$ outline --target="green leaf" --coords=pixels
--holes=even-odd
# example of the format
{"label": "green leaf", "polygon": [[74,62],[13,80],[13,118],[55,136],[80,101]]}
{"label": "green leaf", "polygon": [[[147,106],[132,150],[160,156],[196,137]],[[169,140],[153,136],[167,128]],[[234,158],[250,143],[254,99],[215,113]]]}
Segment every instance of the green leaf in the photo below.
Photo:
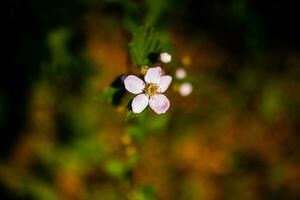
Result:
{"label": "green leaf", "polygon": [[140,66],[149,65],[152,63],[148,58],[150,54],[159,54],[162,50],[163,49],[161,39],[160,41],[159,33],[155,32],[153,28],[148,28],[140,27],[134,35],[132,42],[129,45],[129,51],[131,55],[134,64]]}

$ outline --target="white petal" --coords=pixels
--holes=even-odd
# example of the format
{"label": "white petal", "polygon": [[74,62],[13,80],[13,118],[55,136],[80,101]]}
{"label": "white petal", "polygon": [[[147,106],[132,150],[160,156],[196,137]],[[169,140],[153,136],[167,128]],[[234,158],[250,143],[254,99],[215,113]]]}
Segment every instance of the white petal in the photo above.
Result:
{"label": "white petal", "polygon": [[169,109],[170,103],[168,99],[165,95],[161,94],[157,94],[150,98],[149,104],[152,109],[158,114],[160,114],[164,113]]}
{"label": "white petal", "polygon": [[125,86],[126,90],[127,90],[132,93],[134,94],[138,94],[142,92],[145,87],[145,85],[144,81],[139,78],[138,77],[133,75],[130,75],[126,77],[124,81]]}
{"label": "white petal", "polygon": [[145,78],[144,78],[147,83],[153,83],[158,84],[162,73],[162,71],[161,67],[156,67],[154,68],[149,68],[145,76]]}
{"label": "white petal", "polygon": [[164,75],[166,76],[163,76],[160,78],[159,87],[158,91],[161,93],[165,92],[168,88],[172,80],[172,77],[168,75]]}
{"label": "white petal", "polygon": [[135,113],[141,113],[147,106],[149,102],[149,98],[144,94],[140,94],[136,96],[133,100],[131,106],[132,104],[132,111]]}
{"label": "white petal", "polygon": [[179,89],[179,93],[183,96],[187,96],[191,94],[193,90],[193,86],[189,83],[182,83],[184,84],[180,85]]}

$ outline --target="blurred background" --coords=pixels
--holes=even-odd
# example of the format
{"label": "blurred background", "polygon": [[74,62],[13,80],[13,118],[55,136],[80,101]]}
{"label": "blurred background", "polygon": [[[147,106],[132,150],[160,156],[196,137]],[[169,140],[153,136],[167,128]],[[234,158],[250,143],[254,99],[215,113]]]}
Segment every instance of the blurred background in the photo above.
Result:
{"label": "blurred background", "polygon": [[[245,200],[276,199],[293,200],[300,199],[300,50],[299,11],[294,1],[228,0],[224,1],[208,0],[197,1],[185,0],[12,0],[3,2],[6,23],[1,26],[4,35],[1,39],[4,55],[2,62],[0,98],[0,200],[184,200]],[[172,103],[167,114],[157,115],[149,108],[137,117],[129,115],[126,106],[133,96],[116,87],[117,77],[123,74],[139,74],[133,55],[128,49],[134,37],[138,38],[143,27],[152,28],[161,44],[161,49],[172,54],[172,63],[163,66],[167,74],[173,75],[173,82],[166,94]],[[193,89],[190,94],[179,92],[183,83],[188,83]],[[175,75],[178,68],[187,72],[185,77]]]}

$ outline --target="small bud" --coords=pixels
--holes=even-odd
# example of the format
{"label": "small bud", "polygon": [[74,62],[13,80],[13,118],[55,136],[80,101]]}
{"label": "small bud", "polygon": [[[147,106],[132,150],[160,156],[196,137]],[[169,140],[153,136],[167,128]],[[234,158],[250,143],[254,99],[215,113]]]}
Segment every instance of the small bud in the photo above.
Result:
{"label": "small bud", "polygon": [[179,79],[184,79],[186,76],[186,71],[182,68],[180,68],[176,70],[176,77]]}
{"label": "small bud", "polygon": [[179,93],[183,96],[187,96],[191,94],[193,90],[193,86],[189,83],[184,83],[180,85],[179,89]]}
{"label": "small bud", "polygon": [[172,57],[171,56],[169,53],[165,52],[164,52],[160,54],[160,61],[164,63],[168,63],[171,62]]}
{"label": "small bud", "polygon": [[141,73],[141,74],[145,75],[147,72],[149,67],[147,66],[142,66],[140,71]]}

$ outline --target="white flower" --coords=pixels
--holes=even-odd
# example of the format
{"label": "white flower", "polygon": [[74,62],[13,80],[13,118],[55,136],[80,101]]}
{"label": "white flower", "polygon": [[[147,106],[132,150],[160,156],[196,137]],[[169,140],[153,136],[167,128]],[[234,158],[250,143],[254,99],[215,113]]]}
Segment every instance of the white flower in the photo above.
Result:
{"label": "white flower", "polygon": [[154,68],[149,68],[147,72],[144,77],[145,82],[136,76],[132,75],[127,76],[124,82],[126,90],[134,94],[138,94],[133,100],[131,105],[133,113],[141,113],[149,104],[152,109],[158,114],[164,113],[169,109],[170,103],[167,97],[163,94],[168,88],[172,80],[172,77],[168,75],[162,75],[162,71],[161,67],[156,67]]}
{"label": "white flower", "polygon": [[179,92],[182,96],[186,96],[190,95],[193,90],[193,86],[189,83],[188,82],[181,84],[179,88]]}
{"label": "white flower", "polygon": [[163,52],[162,54],[161,52],[159,59],[160,57],[160,61],[164,63],[168,63],[171,62],[172,57],[171,56],[169,53],[165,52]]}
{"label": "white flower", "polygon": [[180,68],[176,70],[176,77],[179,79],[184,79],[186,76],[186,71],[182,68]]}

